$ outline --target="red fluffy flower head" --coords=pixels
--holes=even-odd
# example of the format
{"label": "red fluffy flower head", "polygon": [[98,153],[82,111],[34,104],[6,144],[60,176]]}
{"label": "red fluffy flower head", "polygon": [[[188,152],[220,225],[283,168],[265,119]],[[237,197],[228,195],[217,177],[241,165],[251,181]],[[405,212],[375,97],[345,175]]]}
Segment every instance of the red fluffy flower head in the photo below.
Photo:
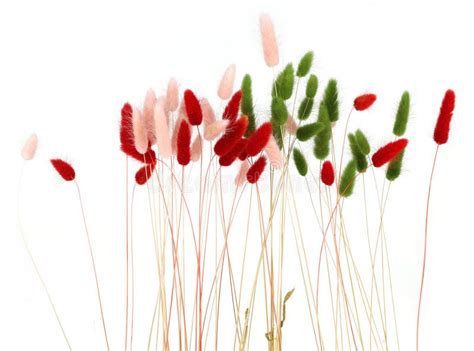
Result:
{"label": "red fluffy flower head", "polygon": [[75,172],[72,166],[68,163],[60,159],[51,159],[50,161],[53,166],[62,178],[66,181],[73,181],[75,178]]}
{"label": "red fluffy flower head", "polygon": [[447,90],[441,105],[439,115],[434,132],[433,138],[435,142],[439,145],[444,144],[448,141],[450,126],[451,121],[455,105],[455,94],[453,90]]}
{"label": "red fluffy flower head", "polygon": [[335,174],[334,169],[332,163],[328,160],[323,163],[321,170],[321,180],[325,185],[330,186],[334,183],[335,178]]}
{"label": "red fluffy flower head", "polygon": [[247,180],[250,184],[255,184],[259,179],[265,168],[266,164],[266,158],[262,155],[249,169],[246,174]]}
{"label": "red fluffy flower head", "polygon": [[408,143],[407,139],[403,138],[393,142],[391,142],[382,147],[375,152],[372,157],[372,162],[375,167],[380,167],[387,163],[391,161],[401,153],[404,150]]}
{"label": "red fluffy flower head", "polygon": [[200,125],[202,122],[203,116],[200,102],[192,91],[188,89],[184,93],[184,100],[186,112],[190,125]]}
{"label": "red fluffy flower head", "polygon": [[376,95],[374,94],[365,94],[357,97],[354,101],[354,108],[358,111],[362,111],[368,109],[374,103],[376,99]]}

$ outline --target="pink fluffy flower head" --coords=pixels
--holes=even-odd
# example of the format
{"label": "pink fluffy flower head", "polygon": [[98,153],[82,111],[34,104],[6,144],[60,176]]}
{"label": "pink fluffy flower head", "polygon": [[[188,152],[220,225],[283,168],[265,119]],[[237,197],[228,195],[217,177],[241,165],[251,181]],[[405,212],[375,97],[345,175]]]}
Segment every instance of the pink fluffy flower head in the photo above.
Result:
{"label": "pink fluffy flower head", "polygon": [[273,23],[269,15],[264,14],[260,16],[260,29],[264,54],[264,58],[267,66],[272,67],[278,65],[279,61],[279,52]]}

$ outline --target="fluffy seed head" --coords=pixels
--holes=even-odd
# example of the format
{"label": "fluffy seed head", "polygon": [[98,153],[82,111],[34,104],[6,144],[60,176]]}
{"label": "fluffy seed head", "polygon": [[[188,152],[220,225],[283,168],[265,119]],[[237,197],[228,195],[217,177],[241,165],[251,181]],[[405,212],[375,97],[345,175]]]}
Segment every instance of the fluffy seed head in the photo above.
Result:
{"label": "fluffy seed head", "polygon": [[298,119],[301,120],[306,120],[311,114],[313,108],[314,102],[314,98],[306,97],[301,101],[299,108],[298,109]]}
{"label": "fluffy seed head", "polygon": [[240,142],[241,149],[238,158],[242,161],[246,160],[248,157],[247,149],[248,141],[250,140],[246,139],[241,139],[241,144]]}
{"label": "fluffy seed head", "polygon": [[134,144],[137,150],[140,154],[144,154],[148,148],[148,140],[146,128],[144,119],[139,109],[135,108],[133,110],[133,126]]}
{"label": "fluffy seed head", "polygon": [[155,167],[156,163],[152,163],[146,165],[142,167],[137,171],[135,175],[135,179],[138,185],[143,185],[150,179],[153,174]]}
{"label": "fluffy seed head", "polygon": [[36,134],[32,134],[26,141],[22,149],[21,154],[22,158],[25,160],[32,160],[34,157],[36,152],[38,141],[37,135]]}
{"label": "fluffy seed head", "polygon": [[275,136],[271,136],[269,141],[265,147],[264,150],[269,159],[271,166],[276,169],[280,169],[283,167],[284,163],[284,158],[282,153],[274,137]]}
{"label": "fluffy seed head", "polygon": [[138,152],[133,144],[121,144],[121,149],[127,156],[131,157],[140,162],[149,164],[150,163],[155,162],[156,158],[156,155],[153,149],[149,148],[148,149],[145,154],[142,154]]}
{"label": "fluffy seed head", "polygon": [[286,125],[286,129],[289,135],[295,135],[298,128],[298,126],[296,122],[292,116],[290,115],[289,114],[288,119]]}
{"label": "fluffy seed head", "polygon": [[326,126],[323,122],[315,122],[313,123],[307,124],[298,128],[296,132],[296,136],[299,141],[306,141],[313,137],[317,136],[319,133],[323,131]]}
{"label": "fluffy seed head", "polygon": [[260,29],[265,62],[266,62],[267,66],[272,67],[278,65],[279,61],[279,54],[277,42],[274,29],[273,23],[269,15],[264,14],[260,16]]}
{"label": "fluffy seed head", "polygon": [[247,149],[246,149],[248,156],[252,157],[258,155],[268,143],[272,134],[272,125],[269,121],[263,124],[249,137],[248,142]]}
{"label": "fluffy seed head", "polygon": [[235,74],[236,70],[235,65],[234,66],[233,64],[228,67],[224,73],[219,85],[218,92],[218,96],[223,100],[227,100],[231,96],[233,88],[235,78]]}
{"label": "fluffy seed head", "polygon": [[306,89],[306,97],[310,98],[314,98],[317,92],[319,82],[317,76],[313,74],[311,74],[308,79]]}
{"label": "fluffy seed head", "polygon": [[390,181],[394,181],[395,180],[400,176],[402,169],[404,155],[404,151],[402,151],[388,164],[386,172],[386,179]]}
{"label": "fluffy seed head", "polygon": [[364,173],[368,167],[368,163],[366,154],[362,152],[362,151],[357,141],[357,139],[355,135],[349,132],[348,136],[349,144],[352,155],[353,160],[355,161],[357,166],[357,170],[362,173]]}
{"label": "fluffy seed head", "polygon": [[183,115],[185,114],[180,114],[178,118],[176,119],[174,127],[171,141],[172,147],[172,154],[175,155],[176,155],[177,151],[177,136],[181,122],[186,119],[187,118]]}
{"label": "fluffy seed head", "polygon": [[353,192],[355,186],[357,166],[355,161],[351,159],[344,169],[339,182],[339,194],[343,197],[349,197]]}
{"label": "fluffy seed head", "polygon": [[191,125],[200,125],[202,122],[203,116],[200,103],[196,96],[192,91],[188,89],[184,93],[184,99],[186,112],[188,120]]}
{"label": "fluffy seed head", "polygon": [[204,125],[207,126],[211,124],[216,120],[215,113],[211,105],[207,99],[203,98],[201,101],[201,107],[203,115]]}
{"label": "fluffy seed head", "polygon": [[298,148],[294,148],[293,151],[293,159],[298,172],[301,176],[306,176],[306,175],[308,171],[308,165],[306,160],[303,154]]}
{"label": "fluffy seed head", "polygon": [[255,129],[255,117],[253,101],[252,86],[252,80],[250,75],[246,74],[243,79],[241,85],[242,97],[241,102],[241,106],[240,106],[242,114],[248,116],[249,121],[249,125],[246,134],[247,138]]}
{"label": "fluffy seed head", "polygon": [[394,124],[393,129],[393,134],[399,137],[403,136],[406,130],[407,125],[409,116],[410,108],[410,95],[408,91],[405,91],[402,95],[399,103]]}
{"label": "fluffy seed head", "polygon": [[132,117],[133,112],[132,107],[129,103],[125,103],[122,108],[121,111],[120,135],[120,140],[121,144],[134,144],[133,128]]}
{"label": "fluffy seed head", "polygon": [[177,109],[179,102],[179,91],[177,81],[173,78],[171,78],[168,83],[166,95],[166,110],[170,111],[174,111]]}
{"label": "fluffy seed head", "polygon": [[435,142],[439,145],[445,144],[448,140],[449,136],[450,125],[455,105],[455,94],[453,90],[447,90],[444,96],[440,110],[438,119],[435,128],[433,137]]}
{"label": "fluffy seed head", "polygon": [[191,160],[194,162],[198,161],[200,159],[202,151],[202,140],[200,135],[197,135],[191,146]]}
{"label": "fluffy seed head", "polygon": [[263,172],[266,165],[266,158],[262,155],[248,170],[246,176],[247,180],[250,184],[254,184],[258,181],[260,177]]}
{"label": "fluffy seed head", "polygon": [[325,105],[327,109],[328,114],[330,122],[336,122],[339,118],[339,107],[338,92],[337,81],[334,79],[330,79],[325,89],[323,99]]}
{"label": "fluffy seed head", "polygon": [[367,109],[374,103],[376,99],[376,95],[374,94],[365,94],[357,97],[354,101],[354,108],[358,111],[362,111]]}
{"label": "fluffy seed head", "polygon": [[321,131],[319,131],[314,139],[314,154],[316,158],[320,160],[324,160],[328,156],[330,152],[330,143],[332,132],[331,123],[329,119],[329,114],[325,103],[321,101],[319,108],[318,119],[318,123],[322,123],[324,127]]}
{"label": "fluffy seed head", "polygon": [[387,163],[391,161],[401,152],[405,149],[408,143],[407,139],[403,138],[393,142],[391,142],[382,147],[375,152],[372,157],[372,162],[375,167],[380,167]]}
{"label": "fluffy seed head", "polygon": [[204,135],[204,139],[208,141],[212,141],[213,140],[220,134],[225,130],[229,123],[229,120],[218,120],[210,124],[205,127]]}
{"label": "fluffy seed head", "polygon": [[246,175],[250,166],[249,162],[246,160],[244,160],[241,164],[239,171],[235,179],[235,185],[238,187],[244,184],[244,183],[246,179]]}
{"label": "fluffy seed head", "polygon": [[154,107],[156,103],[157,99],[154,91],[150,88],[147,92],[145,98],[143,108],[143,113],[144,125],[147,135],[148,140],[151,144],[155,144],[156,140],[155,132],[154,119]]}
{"label": "fluffy seed head", "polygon": [[288,100],[291,96],[293,92],[294,85],[295,79],[295,74],[293,65],[290,63],[285,66],[282,72],[279,73],[273,85],[272,90],[272,96],[278,96],[284,100]]}
{"label": "fluffy seed head", "polygon": [[52,165],[56,170],[61,177],[66,181],[73,181],[75,178],[75,172],[72,166],[68,163],[60,159],[51,159],[50,161]]}
{"label": "fluffy seed head", "polygon": [[168,117],[165,111],[162,103],[156,103],[154,110],[155,129],[155,133],[157,140],[156,144],[157,144],[160,155],[164,158],[167,158],[171,156],[172,152],[171,140],[170,139],[168,121]]}
{"label": "fluffy seed head", "polygon": [[229,152],[219,158],[219,164],[224,167],[230,166],[238,157],[244,148],[247,143],[247,139],[240,139],[232,148]]}
{"label": "fluffy seed head", "polygon": [[180,165],[185,166],[190,163],[191,157],[191,152],[190,148],[191,142],[191,132],[189,124],[186,120],[182,120],[179,126],[177,137],[177,160]]}
{"label": "fluffy seed head", "polygon": [[331,162],[328,160],[323,163],[321,170],[321,180],[325,185],[330,186],[334,183],[335,178],[335,174],[334,169]]}
{"label": "fluffy seed head", "polygon": [[278,96],[274,96],[272,99],[271,106],[271,119],[273,123],[279,126],[283,126],[287,121],[289,113],[284,100]]}
{"label": "fluffy seed head", "polygon": [[248,120],[246,116],[243,116],[237,120],[233,123],[228,126],[224,134],[216,143],[214,147],[214,151],[218,156],[222,156],[229,152],[233,147],[242,137],[247,129],[248,125]]}
{"label": "fluffy seed head", "polygon": [[228,103],[223,113],[223,119],[227,119],[233,121],[236,119],[239,113],[240,104],[242,96],[242,93],[239,89],[232,97]]}
{"label": "fluffy seed head", "polygon": [[309,72],[312,66],[314,55],[313,51],[309,51],[302,57],[298,65],[297,71],[296,74],[298,77],[302,77],[306,76]]}
{"label": "fluffy seed head", "polygon": [[355,137],[359,148],[361,152],[365,155],[368,155],[370,152],[370,145],[368,140],[364,133],[359,129],[355,131]]}
{"label": "fluffy seed head", "polygon": [[156,159],[156,155],[153,149],[149,148],[148,149],[145,154],[142,154],[137,151],[134,145],[130,144],[122,144],[121,146],[121,150],[128,156],[133,158],[138,161],[144,163],[151,163],[155,161]]}

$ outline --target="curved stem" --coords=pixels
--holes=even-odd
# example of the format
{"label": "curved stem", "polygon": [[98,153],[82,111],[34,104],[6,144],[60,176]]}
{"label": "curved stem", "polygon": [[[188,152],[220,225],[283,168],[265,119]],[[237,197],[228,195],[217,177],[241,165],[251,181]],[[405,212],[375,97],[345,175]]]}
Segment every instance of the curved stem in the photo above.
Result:
{"label": "curved stem", "polygon": [[17,220],[21,238],[23,242],[25,248],[30,259],[36,274],[47,296],[48,300],[64,338],[68,346],[69,350],[73,351],[72,348],[61,321],[58,313],[54,304],[50,293],[48,289],[41,273],[37,265],[33,255],[27,242],[25,236],[21,222],[20,215],[20,191],[22,182],[23,174],[23,168],[22,166],[17,192]]}
{"label": "curved stem", "polygon": [[417,316],[416,335],[416,350],[419,351],[419,334],[420,318],[422,298],[424,283],[425,271],[426,267],[427,249],[428,224],[429,214],[429,209],[431,193],[432,184],[435,167],[438,153],[439,149],[439,144],[436,149],[431,172],[428,190],[426,209],[425,220],[425,229],[424,248],[423,263],[422,268],[421,283],[419,295],[419,299]]}
{"label": "curved stem", "polygon": [[126,236],[126,241],[125,245],[126,251],[126,269],[125,298],[126,299],[125,304],[125,351],[127,351],[128,339],[128,326],[129,314],[128,316],[129,308],[129,236],[128,225],[129,227],[128,220],[128,156],[126,156],[126,163],[125,172],[126,178],[125,182],[126,200],[126,208],[125,212],[126,216],[125,222],[126,226],[125,232]]}
{"label": "curved stem", "polygon": [[102,324],[107,350],[110,350],[106,328],[104,316],[102,303],[99,285],[96,267],[89,233],[85,217],[84,208],[81,193],[77,182],[74,180],[76,187],[79,199],[81,210],[83,220],[87,238],[89,250],[90,255],[93,268],[95,281],[96,289],[100,310]]}

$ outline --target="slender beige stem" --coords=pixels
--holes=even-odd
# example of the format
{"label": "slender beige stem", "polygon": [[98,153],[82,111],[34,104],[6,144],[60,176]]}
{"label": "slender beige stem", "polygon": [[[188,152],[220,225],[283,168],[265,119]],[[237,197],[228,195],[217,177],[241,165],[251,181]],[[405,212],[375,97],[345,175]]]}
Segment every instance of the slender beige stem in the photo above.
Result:
{"label": "slender beige stem", "polygon": [[66,334],[55,305],[53,301],[52,297],[43,277],[35,260],[25,236],[21,220],[20,211],[20,193],[22,184],[24,165],[21,170],[19,181],[17,189],[17,222],[21,238],[26,251],[32,264],[36,274],[46,295],[48,299],[49,304],[54,314],[56,320],[60,328],[62,334],[67,345],[70,351],[72,348],[70,342]]}
{"label": "slender beige stem", "polygon": [[439,149],[439,145],[437,145],[433,162],[429,183],[427,199],[425,218],[425,226],[424,249],[423,260],[419,298],[417,317],[416,332],[416,350],[419,351],[419,339],[420,319],[421,311],[422,297],[424,285],[425,272],[426,268],[427,250],[428,225],[429,219],[429,210],[431,194],[432,184],[435,168],[438,153]]}
{"label": "slender beige stem", "polygon": [[105,321],[102,302],[99,284],[94,255],[92,247],[89,233],[86,221],[81,193],[77,182],[74,179],[74,183],[76,187],[81,209],[82,217],[84,224],[87,239],[89,250],[91,260],[93,268],[96,288],[97,295],[99,304],[103,330],[106,344],[108,350],[110,350],[108,338]]}

